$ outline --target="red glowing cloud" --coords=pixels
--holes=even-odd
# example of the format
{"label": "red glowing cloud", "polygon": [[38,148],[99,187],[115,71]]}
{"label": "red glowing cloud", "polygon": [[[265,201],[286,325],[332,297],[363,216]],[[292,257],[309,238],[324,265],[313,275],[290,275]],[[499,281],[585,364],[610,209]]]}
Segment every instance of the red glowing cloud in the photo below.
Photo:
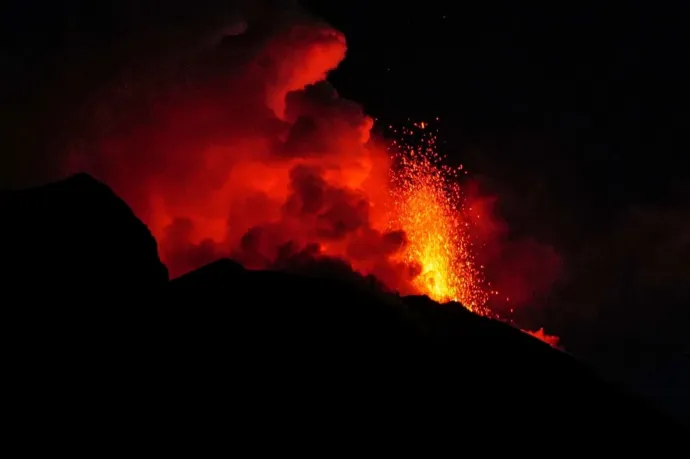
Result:
{"label": "red glowing cloud", "polygon": [[113,186],[145,220],[159,240],[161,254],[174,276],[222,256],[233,256],[252,268],[272,267],[289,246],[292,252],[316,247],[319,255],[343,258],[363,274],[376,274],[397,288],[410,269],[390,257],[406,244],[404,232],[387,228],[386,206],[390,162],[387,150],[368,141],[373,122],[358,105],[342,99],[324,78],[346,55],[345,39],[340,33],[320,23],[303,20],[289,25],[260,23],[238,35],[231,36],[177,65],[172,76],[153,72],[134,82],[127,81],[100,103],[90,132],[92,141],[71,156],[73,168],[89,170]]}

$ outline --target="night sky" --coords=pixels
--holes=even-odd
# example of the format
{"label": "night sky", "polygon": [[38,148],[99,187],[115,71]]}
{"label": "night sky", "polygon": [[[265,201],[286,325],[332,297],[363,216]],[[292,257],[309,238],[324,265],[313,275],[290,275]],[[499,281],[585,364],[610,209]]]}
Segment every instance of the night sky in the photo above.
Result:
{"label": "night sky", "polygon": [[[690,198],[687,130],[688,84],[687,11],[673,2],[529,2],[378,2],[354,0],[346,2],[310,1],[302,3],[344,33],[348,41],[348,58],[328,78],[343,96],[361,103],[366,111],[380,121],[377,129],[407,121],[440,118],[440,137],[450,162],[463,163],[485,192],[498,197],[498,210],[515,237],[527,235],[555,248],[566,264],[565,277],[521,320],[560,336],[567,350],[595,365],[608,377],[632,383],[651,380],[663,394],[666,379],[655,379],[655,374],[672,374],[689,349],[690,251]],[[40,181],[55,171],[51,151],[70,140],[71,129],[80,122],[71,107],[110,78],[124,16],[144,25],[148,22],[198,25],[207,12],[230,9],[231,2],[152,2],[136,7],[139,2],[83,2],[57,1],[48,6],[33,2],[8,2],[2,5],[0,63],[0,114],[3,157],[0,185],[15,186]]]}

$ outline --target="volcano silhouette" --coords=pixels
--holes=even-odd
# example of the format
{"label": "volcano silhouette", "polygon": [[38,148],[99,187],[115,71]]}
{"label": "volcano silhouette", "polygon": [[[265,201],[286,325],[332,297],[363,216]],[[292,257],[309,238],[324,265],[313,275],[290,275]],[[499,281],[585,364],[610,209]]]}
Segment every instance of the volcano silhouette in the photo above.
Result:
{"label": "volcano silhouette", "polygon": [[631,452],[643,445],[669,451],[686,439],[684,429],[620,389],[601,381],[591,370],[571,356],[509,326],[469,312],[457,304],[438,304],[425,297],[403,297],[382,291],[372,279],[363,278],[342,267],[302,259],[279,271],[250,271],[231,260],[219,260],[170,282],[150,231],[107,186],[84,174],[42,187],[2,193],[0,203],[5,327],[8,342],[4,389],[12,433],[25,444],[51,451],[76,448],[92,451],[140,448],[142,444],[159,451],[242,451],[246,446],[282,452],[295,446],[324,452],[376,445],[388,452],[422,446],[424,454],[449,447],[456,452],[466,451],[472,441],[513,452],[521,446],[561,451],[607,447]]}

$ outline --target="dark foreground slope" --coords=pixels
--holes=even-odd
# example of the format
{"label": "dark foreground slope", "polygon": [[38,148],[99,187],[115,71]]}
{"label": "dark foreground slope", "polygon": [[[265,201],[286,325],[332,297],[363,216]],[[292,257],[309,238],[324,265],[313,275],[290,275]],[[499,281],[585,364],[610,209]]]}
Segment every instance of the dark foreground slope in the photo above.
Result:
{"label": "dark foreground slope", "polygon": [[[161,265],[148,233],[103,185],[83,176],[70,181],[4,198],[3,230],[15,238],[10,242],[3,238],[3,267],[6,273],[19,263],[22,269],[4,276],[3,325],[8,342],[4,367],[4,403],[11,428],[9,436],[20,441],[25,450],[111,452],[203,454],[209,449],[239,454],[245,451],[286,454],[295,447],[331,455],[356,446],[362,454],[447,451],[453,454],[480,454],[496,450],[558,455],[576,450],[634,452],[647,445],[664,457],[685,440],[685,431],[638,401],[603,383],[576,360],[509,326],[478,317],[455,305],[439,305],[424,298],[387,296],[362,279],[337,280],[279,272],[249,272],[230,260],[221,260],[168,283],[161,281]],[[58,203],[70,209],[89,209],[99,216],[96,224],[77,210],[61,218],[55,209]],[[46,246],[61,243],[52,234],[64,234],[61,249]],[[42,230],[25,226],[42,223]],[[18,255],[24,249],[31,259]]]}
{"label": "dark foreground slope", "polygon": [[158,259],[156,242],[148,229],[134,214],[125,203],[105,185],[82,173],[66,180],[38,188],[0,193],[0,247],[5,269],[3,273],[4,281],[23,296],[41,294],[48,290],[54,294],[74,295],[83,294],[88,289],[96,296],[101,288],[112,293],[121,289],[142,290],[160,287],[168,281],[167,269]]}

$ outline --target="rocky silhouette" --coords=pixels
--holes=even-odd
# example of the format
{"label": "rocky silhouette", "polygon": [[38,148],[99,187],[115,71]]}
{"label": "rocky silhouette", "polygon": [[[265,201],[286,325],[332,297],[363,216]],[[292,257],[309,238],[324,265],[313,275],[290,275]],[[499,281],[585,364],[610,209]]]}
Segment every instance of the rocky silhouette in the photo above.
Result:
{"label": "rocky silhouette", "polygon": [[581,362],[510,326],[470,313],[457,303],[438,304],[425,297],[403,297],[382,291],[374,280],[362,278],[327,259],[289,264],[276,271],[250,271],[230,259],[220,260],[169,282],[149,230],[113,192],[90,176],[80,175],[39,188],[3,193],[0,210],[2,217],[3,312],[7,339],[4,392],[11,433],[30,449],[53,451],[142,451],[200,454],[205,450],[241,453],[245,447],[282,453],[295,446],[329,455],[349,448],[384,447],[383,452],[405,451],[425,454],[451,447],[455,454],[480,448],[548,454],[581,451],[635,452],[644,445],[664,456],[687,439],[685,429],[617,387],[603,382]]}
{"label": "rocky silhouette", "polygon": [[74,301],[84,297],[117,295],[125,291],[141,291],[159,288],[168,281],[167,270],[158,257],[156,242],[146,226],[135,216],[128,206],[105,185],[85,174],[80,174],[65,180],[44,186],[25,190],[4,192],[0,197],[2,260],[6,288],[25,298],[39,296],[46,298],[62,294]]}

